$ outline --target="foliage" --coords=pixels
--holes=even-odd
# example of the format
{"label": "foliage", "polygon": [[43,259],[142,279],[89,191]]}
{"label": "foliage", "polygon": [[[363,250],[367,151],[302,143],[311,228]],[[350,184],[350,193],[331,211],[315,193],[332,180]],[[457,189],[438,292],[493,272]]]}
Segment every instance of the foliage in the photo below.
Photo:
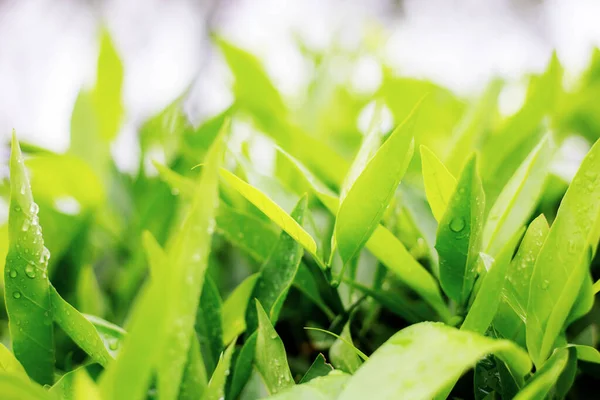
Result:
{"label": "foliage", "polygon": [[[109,152],[126,114],[122,101],[123,66],[107,32],[102,32],[96,88],[80,92],[72,113],[70,150],[58,155],[11,138],[10,176],[0,193],[8,205],[8,218],[0,229],[2,309],[0,332],[0,397],[10,399],[298,399],[431,398],[542,399],[576,398],[599,374],[600,354],[596,349],[600,310],[597,306],[600,224],[600,115],[596,110],[600,95],[598,51],[578,86],[563,88],[561,62],[553,55],[544,74],[530,76],[525,104],[512,116],[501,116],[496,103],[503,84],[495,79],[479,98],[462,98],[432,82],[397,76],[386,70],[380,88],[370,95],[353,93],[341,79],[332,84],[316,73],[303,102],[290,101],[280,94],[257,58],[220,38],[214,39],[233,75],[234,104],[220,114],[194,125],[183,110],[186,93],[148,120],[138,131],[142,162],[134,175],[118,170]],[[556,169],[557,157],[569,134],[584,137],[590,147],[571,180]],[[372,109],[370,127],[361,133],[356,121]],[[384,109],[394,116],[394,129],[380,128]],[[257,162],[253,147],[273,160],[272,166]],[[329,62],[325,54],[306,54],[318,65]],[[162,165],[151,158],[158,147],[164,154]],[[239,123],[252,127],[250,136],[239,134]]]}

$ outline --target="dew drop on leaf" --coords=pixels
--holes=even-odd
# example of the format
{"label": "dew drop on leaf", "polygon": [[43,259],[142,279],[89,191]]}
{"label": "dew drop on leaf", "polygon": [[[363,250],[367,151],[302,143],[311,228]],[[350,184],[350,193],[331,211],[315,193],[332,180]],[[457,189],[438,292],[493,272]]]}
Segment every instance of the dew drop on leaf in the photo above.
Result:
{"label": "dew drop on leaf", "polygon": [[109,349],[113,351],[115,351],[119,348],[118,347],[119,344],[117,339],[111,339],[109,342]]}
{"label": "dew drop on leaf", "polygon": [[21,297],[21,293],[19,291],[15,291],[13,294],[13,298],[18,299]]}
{"label": "dew drop on leaf", "polygon": [[452,231],[457,233],[462,231],[463,230],[465,226],[465,222],[464,218],[460,217],[454,217],[450,222],[449,226]]}
{"label": "dew drop on leaf", "polygon": [[10,277],[12,278],[16,278],[17,276],[17,271],[15,270],[11,270],[9,274]]}
{"label": "dew drop on leaf", "polygon": [[28,277],[33,279],[36,276],[35,269],[33,266],[29,265],[25,268],[25,273]]}
{"label": "dew drop on leaf", "polygon": [[37,203],[33,202],[30,207],[30,213],[35,215],[36,214],[39,212],[39,205],[38,207]]}

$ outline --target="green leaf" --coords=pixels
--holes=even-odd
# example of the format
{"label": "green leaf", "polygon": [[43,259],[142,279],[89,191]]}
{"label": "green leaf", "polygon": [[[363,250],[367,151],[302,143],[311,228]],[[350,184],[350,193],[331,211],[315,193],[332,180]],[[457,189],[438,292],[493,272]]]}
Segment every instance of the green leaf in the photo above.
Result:
{"label": "green leaf", "polygon": [[483,224],[483,215],[485,198],[477,170],[476,156],[473,156],[467,163],[461,175],[446,211],[438,227],[436,243],[435,247],[438,252],[440,260],[440,279],[441,285],[447,295],[460,304],[464,304],[468,299],[476,277],[476,261],[481,245],[481,232]]}
{"label": "green leaf", "polygon": [[222,306],[221,300],[217,286],[211,278],[207,277],[202,290],[199,306],[197,310],[195,325],[195,329],[200,345],[202,357],[206,366],[206,370],[208,375],[212,374],[216,366],[223,348]]}
{"label": "green leaf", "polygon": [[27,379],[28,378],[24,368],[10,351],[2,344],[0,344],[0,373],[5,373],[17,375]]}
{"label": "green leaf", "polygon": [[557,105],[562,93],[563,68],[554,53],[545,72],[540,76],[532,77],[525,102],[520,110],[504,122],[498,130],[488,137],[482,149],[481,166],[481,172],[488,204],[488,208],[494,204],[497,197],[515,171],[539,141],[544,132],[545,124],[544,118],[548,116]]}
{"label": "green leaf", "polygon": [[306,330],[320,332],[334,337],[340,341],[346,344],[346,346],[352,350],[358,357],[364,361],[365,361],[369,358],[362,351],[355,347],[350,337],[349,341],[346,336],[341,336],[327,330],[319,328],[313,327],[305,327],[304,329]]}
{"label": "green leaf", "polygon": [[80,367],[65,374],[50,388],[49,392],[62,400],[76,400],[84,398],[91,400],[101,400],[100,393],[96,384],[89,376],[85,367]]}
{"label": "green leaf", "polygon": [[198,340],[192,338],[187,360],[183,375],[178,397],[179,400],[194,400],[201,399],[207,389],[207,373],[205,367],[203,358]]}
{"label": "green leaf", "polygon": [[590,243],[598,243],[600,232],[594,231],[600,217],[600,186],[598,182],[600,167],[600,141],[598,141],[586,156],[560,204],[558,213],[535,263],[531,283],[527,314],[527,347],[536,365],[541,365],[549,355],[575,301],[588,269]]}
{"label": "green leaf", "polygon": [[[397,188],[408,167],[414,151],[414,141],[412,133],[415,120],[414,115],[418,107],[419,102],[403,123],[398,126],[370,159],[361,158],[361,151],[350,171],[351,175],[357,169],[361,171],[353,182],[345,182],[349,189],[342,192],[334,230],[339,252],[345,266],[353,258],[354,258],[367,242],[377,227]],[[365,150],[364,155],[368,156],[369,152]]]}
{"label": "green leaf", "polygon": [[15,355],[32,379],[41,384],[52,384],[54,380],[54,344],[49,285],[47,274],[47,268],[49,253],[45,247],[37,214],[38,206],[34,201],[19,144],[13,131],[10,165],[10,206],[8,215],[9,237],[9,245],[4,272],[6,310],[8,315],[12,346]]}
{"label": "green leaf", "polygon": [[119,349],[122,341],[126,335],[126,332],[120,327],[95,316],[83,314],[83,315],[94,327],[98,333],[110,355],[114,358],[116,358]]}
{"label": "green leaf", "polygon": [[2,393],[3,399],[10,400],[55,400],[57,399],[40,386],[30,381],[26,378],[10,373],[0,372],[0,393]]}
{"label": "green leaf", "polygon": [[97,68],[97,79],[95,88],[92,93],[93,104],[98,116],[100,135],[103,139],[108,140],[114,139],[118,132],[123,114],[123,107],[121,97],[121,92],[123,81],[123,66],[114,46],[113,42],[107,31],[103,30],[100,42],[100,51]]}
{"label": "green leaf", "polygon": [[116,360],[110,364],[101,377],[100,382],[100,387],[103,398],[130,400],[144,398],[150,381],[151,374],[160,355],[158,351],[165,342],[169,312],[169,294],[170,280],[164,281],[158,272],[165,269],[166,255],[149,232],[144,232],[143,242],[149,262],[153,264],[151,278],[141,289],[130,312],[127,330],[128,334],[123,341],[119,354]]}
{"label": "green leaf", "polygon": [[515,341],[524,348],[526,347],[525,336],[525,323],[527,319],[527,304],[529,295],[531,278],[535,262],[549,231],[549,227],[545,217],[541,213],[529,226],[514,258],[509,265],[502,295],[502,299],[495,317],[494,326],[505,338]]}
{"label": "green leaf", "polygon": [[519,387],[502,361],[493,356],[488,356],[478,362],[475,368],[474,375],[475,398],[478,400],[485,398],[494,392],[500,394],[502,398],[512,399],[518,391]]}
{"label": "green leaf", "polygon": [[317,138],[310,135],[289,122],[289,113],[283,102],[279,93],[267,75],[259,60],[254,56],[231,44],[221,39],[216,40],[235,79],[234,91],[236,95],[236,102],[241,108],[249,113],[261,130],[267,134],[280,146],[308,165],[317,175],[336,186],[340,185],[349,166],[347,161],[325,143]]}
{"label": "green leaf", "polygon": [[230,388],[228,393],[228,397],[233,398],[238,398],[238,396],[242,391],[250,378],[252,374],[253,364],[256,351],[256,344],[258,332],[256,331],[247,338],[236,358],[235,365]]}
{"label": "green leaf", "polygon": [[178,293],[170,298],[170,311],[166,325],[167,329],[166,341],[170,344],[161,349],[158,370],[158,387],[161,398],[170,399],[176,398],[186,363],[201,293],[205,278],[211,246],[211,240],[215,223],[214,219],[218,202],[218,175],[224,152],[223,135],[228,126],[223,124],[221,135],[214,142],[207,156],[205,165],[199,178],[190,207],[181,225],[172,238],[171,245],[167,253],[170,265],[170,272],[172,284],[168,293]]}
{"label": "green leaf", "polygon": [[524,228],[514,234],[512,239],[508,242],[500,252],[492,264],[490,269],[483,275],[481,285],[461,327],[461,330],[466,330],[484,334],[494,318],[498,309],[501,299],[501,294],[504,286],[508,268],[514,251],[524,232]]}
{"label": "green leaf", "polygon": [[585,277],[579,290],[578,295],[574,304],[572,308],[569,313],[566,324],[569,325],[574,321],[588,314],[593,307],[595,301],[595,297],[593,291],[593,283],[591,274],[587,273]]}
{"label": "green leaf", "polygon": [[[289,235],[283,231],[269,257],[261,267],[259,277],[250,298],[255,299],[268,311],[269,318],[274,325],[277,322],[280,310],[299,268],[300,262],[303,252],[302,247]],[[246,325],[248,334],[251,334],[258,327],[258,319],[255,307],[249,306],[246,311]],[[298,203],[292,212],[291,216],[300,226],[303,222],[305,213],[307,206],[307,198],[305,195]]]}
{"label": "green leaf", "polygon": [[255,365],[261,376],[270,394],[275,394],[286,388],[295,385],[288,365],[286,353],[283,343],[272,325],[268,316],[257,300],[256,305],[259,325],[257,332],[255,360]]}
{"label": "green leaf", "polygon": [[436,156],[432,151],[425,146],[420,147],[423,177],[426,195],[433,214],[437,221],[441,221],[456,187],[456,178],[448,171],[444,165]]}
{"label": "green leaf", "polygon": [[300,400],[307,399],[330,400],[335,400],[343,390],[351,376],[340,371],[335,370],[324,376],[320,376],[313,379],[308,382],[290,387],[275,395],[267,398],[270,400]]}
{"label": "green leaf", "polygon": [[313,238],[288,214],[280,207],[262,192],[249,184],[245,182],[235,175],[225,169],[221,169],[221,175],[224,180],[267,216],[276,224],[299,243],[324,267],[323,263],[316,254],[317,250],[316,244]]}
{"label": "green leaf", "polygon": [[229,374],[230,366],[233,350],[235,346],[235,342],[228,346],[226,350],[222,353],[216,368],[208,384],[208,387],[203,397],[203,400],[218,400],[224,398],[226,381]]}
{"label": "green leaf", "polygon": [[322,353],[319,353],[315,360],[299,382],[301,384],[308,382],[316,378],[328,375],[334,369],[332,365],[327,363],[325,358]]}
{"label": "green leaf", "polygon": [[561,348],[563,349],[557,349],[554,353],[533,376],[527,383],[527,385],[519,392],[515,398],[515,400],[539,399],[543,399],[558,380],[560,375],[567,364],[569,353],[567,349]]}
{"label": "green leaf", "polygon": [[222,308],[223,324],[223,342],[227,345],[236,337],[243,333],[246,329],[245,316],[250,297],[260,274],[256,273],[248,277],[241,283],[234,290],[225,301]]}
{"label": "green leaf", "polygon": [[551,137],[547,134],[519,167],[503,189],[489,212],[482,234],[482,246],[488,254],[494,257],[510,239],[514,232],[523,226],[535,208],[540,198],[554,150],[554,146]]}
{"label": "green leaf", "polygon": [[570,345],[570,347],[574,347],[576,350],[578,359],[587,362],[598,364],[600,364],[600,352],[595,348],[590,346],[580,345]]}
{"label": "green leaf", "polygon": [[[418,262],[411,255],[400,240],[384,226],[378,225],[366,244],[368,250],[402,281],[426,300],[444,320],[450,319],[450,314],[442,297],[437,282],[429,272]],[[315,178],[296,159],[282,151],[288,166],[296,168],[306,179],[306,184],[310,186],[324,206],[334,215],[338,213],[338,199]]]}
{"label": "green leaf", "polygon": [[469,155],[478,148],[481,140],[493,126],[494,120],[497,116],[497,109],[498,97],[504,85],[500,79],[494,79],[489,84],[479,99],[473,104],[469,108],[464,114],[460,122],[456,125],[449,145],[449,149],[444,160],[445,164],[451,173],[459,173],[464,166]]}
{"label": "green leaf", "polygon": [[348,322],[344,327],[340,336],[346,340],[337,339],[331,347],[329,351],[329,355],[332,363],[336,368],[348,373],[353,374],[362,364],[361,360],[355,351],[355,347],[346,343],[352,343],[352,339]]}
{"label": "green leaf", "polygon": [[82,266],[79,272],[79,277],[76,288],[77,296],[77,303],[81,312],[97,315],[105,315],[107,307],[106,301],[99,284],[92,266],[87,264]]}
{"label": "green leaf", "polygon": [[273,249],[278,237],[277,232],[271,224],[266,223],[262,220],[252,215],[225,205],[221,203],[216,220],[217,224],[216,228],[217,232],[226,238],[229,242],[243,250],[253,258],[262,263],[267,259]]}
{"label": "green leaf", "polygon": [[90,356],[91,359],[103,366],[106,367],[112,358],[107,349],[104,342],[92,324],[80,313],[60,296],[54,287],[50,286],[50,295],[52,310],[52,318],[75,343]]}
{"label": "green leaf", "polygon": [[531,368],[531,363],[526,353],[509,341],[492,339],[473,333],[455,329],[440,323],[426,322],[410,326],[395,334],[372,355],[350,380],[338,400],[373,398],[398,398],[431,399],[460,377],[465,370],[475,365],[478,360],[488,354],[494,354],[507,363],[514,376],[524,376]]}

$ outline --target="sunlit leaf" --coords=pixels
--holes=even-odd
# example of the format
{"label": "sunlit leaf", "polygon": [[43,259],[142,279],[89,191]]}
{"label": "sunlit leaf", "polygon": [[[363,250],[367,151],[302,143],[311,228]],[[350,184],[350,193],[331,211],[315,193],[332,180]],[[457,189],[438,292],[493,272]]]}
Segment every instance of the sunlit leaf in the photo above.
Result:
{"label": "sunlit leaf", "polygon": [[52,384],[54,380],[54,339],[52,321],[52,314],[47,267],[50,252],[45,248],[38,216],[38,207],[33,199],[28,177],[23,161],[23,157],[15,134],[13,133],[10,163],[10,206],[8,219],[9,233],[9,247],[4,272],[6,310],[8,315],[12,346],[15,355],[32,379],[41,384]]}
{"label": "sunlit leaf", "polygon": [[372,355],[350,380],[339,398],[341,400],[371,398],[395,398],[399,397],[431,399],[452,382],[457,380],[467,368],[474,366],[477,361],[485,355],[493,353],[508,364],[514,375],[523,376],[531,369],[530,360],[525,352],[509,341],[490,339],[477,334],[458,330],[439,323],[430,323],[426,322],[410,326],[394,335]]}
{"label": "sunlit leaf", "polygon": [[600,142],[597,142],[584,159],[560,205],[556,219],[553,224],[536,260],[533,272],[527,310],[527,347],[536,365],[541,365],[549,355],[575,301],[587,271],[590,243],[598,243],[600,232],[594,232],[595,225],[600,217],[600,187],[597,183],[600,166]]}

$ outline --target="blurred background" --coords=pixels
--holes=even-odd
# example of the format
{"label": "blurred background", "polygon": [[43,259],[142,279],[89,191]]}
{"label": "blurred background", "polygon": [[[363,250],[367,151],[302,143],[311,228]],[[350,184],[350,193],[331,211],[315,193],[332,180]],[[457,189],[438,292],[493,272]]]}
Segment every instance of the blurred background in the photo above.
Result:
{"label": "blurred background", "polygon": [[162,109],[191,85],[185,108],[192,121],[198,123],[228,107],[234,99],[230,91],[232,77],[220,53],[211,42],[211,35],[217,35],[259,57],[272,80],[289,104],[301,104],[317,71],[314,55],[333,54],[325,79],[350,85],[354,91],[367,95],[376,91],[381,83],[383,68],[403,75],[426,78],[449,88],[462,97],[476,97],[492,77],[499,76],[508,81],[500,97],[500,111],[509,113],[517,109],[525,94],[525,74],[543,71],[552,51],[556,49],[565,70],[565,83],[582,72],[588,64],[594,46],[600,44],[600,27],[596,19],[600,12],[600,2],[593,0],[374,0],[168,0],[118,0],[96,1],[59,0],[1,0],[0,5],[0,132],[4,143],[14,127],[21,138],[59,152],[68,149],[71,112],[80,88],[93,86],[95,81],[100,27],[106,25],[124,65],[123,97],[125,116],[112,150],[120,169],[133,172],[139,164],[135,135],[142,122]]}

